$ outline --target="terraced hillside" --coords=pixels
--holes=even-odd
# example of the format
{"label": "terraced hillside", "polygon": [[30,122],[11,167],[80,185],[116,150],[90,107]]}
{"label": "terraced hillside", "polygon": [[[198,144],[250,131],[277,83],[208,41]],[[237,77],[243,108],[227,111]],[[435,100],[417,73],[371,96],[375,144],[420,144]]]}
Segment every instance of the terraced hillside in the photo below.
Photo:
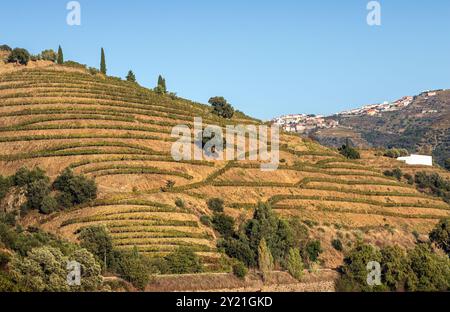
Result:
{"label": "terraced hillside", "polygon": [[[174,161],[169,153],[174,139],[170,136],[172,127],[182,124],[192,126],[194,117],[202,117],[204,123],[224,126],[228,123],[258,123],[239,113],[229,122],[211,114],[210,107],[166,95],[160,95],[131,83],[108,77],[70,70],[54,65],[48,67],[13,71],[0,75],[0,175],[11,175],[23,166],[31,167],[40,166],[53,178],[68,167],[95,179],[99,186],[99,198],[95,203],[35,220],[45,229],[75,241],[81,228],[95,224],[107,224],[118,248],[129,249],[135,246],[147,255],[155,257],[162,256],[183,245],[191,248],[202,257],[212,271],[220,269],[216,232],[200,223],[200,216],[210,213],[206,204],[207,199],[217,197],[224,198],[227,213],[239,220],[250,215],[252,209],[259,201],[270,202],[280,215],[319,224],[323,230],[314,233],[321,239],[328,240],[341,228],[351,232],[369,228],[382,230],[389,226],[408,238],[414,230],[426,234],[441,218],[450,216],[450,206],[441,200],[422,194],[412,187],[384,176],[382,168],[363,162],[349,161],[332,150],[294,136],[282,135],[280,168],[274,172],[262,172],[257,161]],[[332,259],[334,250],[324,255],[326,266],[334,266]],[[175,205],[177,198],[185,202],[183,209]],[[381,237],[383,241],[396,242],[396,237]],[[173,188],[164,188],[168,181],[176,182]]]}

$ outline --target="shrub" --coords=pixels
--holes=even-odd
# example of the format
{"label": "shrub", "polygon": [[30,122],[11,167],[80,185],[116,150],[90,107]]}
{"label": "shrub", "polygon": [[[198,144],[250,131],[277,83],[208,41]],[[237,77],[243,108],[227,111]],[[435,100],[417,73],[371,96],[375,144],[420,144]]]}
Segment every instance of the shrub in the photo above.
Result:
{"label": "shrub", "polygon": [[40,208],[40,212],[44,214],[50,214],[56,211],[58,207],[58,202],[53,197],[46,195],[42,200]]}
{"label": "shrub", "polygon": [[223,248],[225,252],[229,257],[237,259],[242,262],[249,267],[257,267],[257,257],[256,253],[252,249],[247,240],[243,239],[228,238],[220,242],[218,247]]}
{"label": "shrub", "polygon": [[106,227],[102,226],[93,226],[82,229],[79,236],[80,246],[86,249],[91,252],[102,266],[105,271],[109,267],[113,268],[116,264],[115,261],[115,255],[114,253],[112,239]]}
{"label": "shrub", "polygon": [[7,45],[0,45],[0,51],[5,51],[10,52],[12,51],[11,47],[10,47]]}
{"label": "shrub", "polygon": [[393,148],[385,151],[384,156],[387,157],[391,158],[395,158],[402,157],[410,155],[409,154],[408,150],[404,149],[399,149]]}
{"label": "shrub", "polygon": [[180,208],[184,208],[185,206],[185,204],[183,200],[179,198],[177,198],[175,202],[175,205]]}
{"label": "shrub", "polygon": [[211,218],[207,215],[202,215],[200,218],[200,222],[204,225],[210,227],[212,223],[211,222]]}
{"label": "shrub", "polygon": [[332,246],[335,250],[339,251],[343,251],[343,247],[342,243],[340,239],[334,239],[332,242]]}
{"label": "shrub", "polygon": [[393,177],[394,177],[398,180],[401,181],[403,174],[402,170],[399,168],[397,168],[392,171]]}
{"label": "shrub", "polygon": [[120,252],[118,263],[118,271],[122,278],[131,283],[137,288],[143,291],[150,281],[152,272],[152,267],[147,259],[138,252],[136,248],[131,251],[124,251]]}
{"label": "shrub", "polygon": [[233,218],[224,214],[215,214],[212,219],[212,223],[215,230],[220,233],[223,237],[227,238],[233,236],[234,234],[235,222]]}
{"label": "shrub", "polygon": [[211,198],[213,199],[209,199],[207,203],[209,209],[213,211],[213,212],[222,213],[224,210],[224,203],[223,199],[217,198]]}
{"label": "shrub", "polygon": [[12,183],[11,184],[11,179],[7,178],[4,177],[0,175],[0,201],[5,197],[10,188]]}
{"label": "shrub", "polygon": [[46,175],[44,171],[38,167],[34,168],[35,169],[30,170],[24,167],[21,167],[15,174],[12,178],[13,183],[14,185],[19,187],[23,187],[39,180],[44,180],[49,181],[49,179]]}
{"label": "shrub", "polygon": [[360,159],[360,153],[354,148],[347,144],[348,145],[344,145],[340,148],[338,150],[340,153],[342,155],[349,159]]}
{"label": "shrub", "polygon": [[202,265],[198,256],[189,248],[181,247],[174,252],[166,256],[165,259],[168,268],[171,274],[185,274],[198,273],[202,272]]}
{"label": "shrub", "polygon": [[0,270],[4,270],[9,262],[11,257],[8,253],[1,251],[0,252]]}
{"label": "shrub", "polygon": [[15,48],[11,53],[8,58],[8,62],[11,63],[18,63],[22,65],[27,65],[30,59],[30,55],[28,51],[24,49],[19,48]]}
{"label": "shrub", "polygon": [[316,262],[323,251],[320,241],[316,240],[315,240],[307,243],[304,249],[304,252],[306,257],[308,261],[312,262]]}
{"label": "shrub", "polygon": [[286,263],[286,267],[288,271],[291,275],[292,276],[298,280],[302,279],[304,268],[300,253],[300,250],[297,248],[291,248],[289,251]]}
{"label": "shrub", "polygon": [[101,72],[96,68],[94,67],[89,67],[88,70],[90,74],[94,76],[95,75]]}
{"label": "shrub", "polygon": [[49,49],[51,50],[45,50],[41,52],[41,59],[45,61],[47,61],[56,62],[57,58],[57,53],[53,50]]}
{"label": "shrub", "polygon": [[233,117],[234,113],[235,112],[233,107],[226,101],[224,97],[211,97],[208,102],[213,108],[212,114],[213,113],[218,116],[226,119],[230,119]]}
{"label": "shrub", "polygon": [[50,193],[50,183],[46,180],[37,180],[27,185],[26,194],[27,201],[26,205],[27,209],[34,209],[38,210],[42,212],[42,207],[43,203]]}
{"label": "shrub", "polygon": [[[96,198],[97,194],[97,187],[94,180],[88,179],[86,177],[79,175],[74,175],[70,169],[66,169],[61,175],[57,177],[53,184],[53,188],[58,191],[65,193],[64,199],[65,203],[63,204],[68,204],[70,200],[70,206],[78,205],[87,202]],[[61,207],[67,208],[67,206],[63,206]]]}
{"label": "shrub", "polygon": [[442,220],[431,232],[429,235],[431,242],[435,243],[435,244],[450,256],[450,219],[445,219],[447,220]]}
{"label": "shrub", "polygon": [[233,273],[235,276],[241,279],[245,279],[246,275],[247,275],[248,271],[247,267],[240,261],[237,261],[232,267]]}

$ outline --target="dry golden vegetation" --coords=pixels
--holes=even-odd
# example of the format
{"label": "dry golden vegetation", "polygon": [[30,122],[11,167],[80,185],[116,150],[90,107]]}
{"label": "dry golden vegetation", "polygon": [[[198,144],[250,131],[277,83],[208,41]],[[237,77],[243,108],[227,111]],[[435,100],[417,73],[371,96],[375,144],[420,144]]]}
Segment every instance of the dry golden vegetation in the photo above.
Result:
{"label": "dry golden vegetation", "polygon": [[[260,201],[271,203],[276,211],[286,218],[295,216],[306,222],[315,222],[323,231],[314,230],[313,234],[325,241],[330,241],[342,227],[351,235],[372,229],[371,237],[376,243],[409,244],[412,239],[412,232],[426,233],[443,217],[450,217],[450,206],[441,200],[421,193],[409,185],[383,175],[383,170],[401,165],[389,159],[367,154],[360,161],[348,161],[334,151],[323,147],[311,141],[288,135],[282,135],[279,171],[262,173],[259,162],[227,162],[195,161],[175,162],[170,155],[172,127],[183,123],[191,127],[195,117],[202,117],[204,123],[225,126],[228,122],[211,114],[209,107],[181,99],[154,93],[135,84],[108,77],[64,69],[59,66],[51,66],[11,71],[0,74],[0,175],[10,175],[23,166],[39,166],[53,178],[68,167],[95,179],[100,187],[99,199],[89,206],[55,214],[40,220],[43,228],[75,241],[80,228],[96,224],[107,224],[117,247],[123,249],[136,247],[150,256],[162,256],[181,246],[192,248],[215,270],[220,256],[216,248],[217,236],[211,229],[201,224],[200,217],[209,213],[205,202],[208,198],[219,197],[224,199],[227,213],[237,217],[246,215]],[[335,267],[340,254],[327,245],[323,257],[327,266]],[[240,114],[229,123],[257,123]],[[161,190],[169,180],[176,182],[173,188]],[[185,202],[185,208],[175,207],[177,197]],[[391,235],[378,235],[387,228],[391,229]],[[415,168],[404,168],[405,172],[413,172]]]}

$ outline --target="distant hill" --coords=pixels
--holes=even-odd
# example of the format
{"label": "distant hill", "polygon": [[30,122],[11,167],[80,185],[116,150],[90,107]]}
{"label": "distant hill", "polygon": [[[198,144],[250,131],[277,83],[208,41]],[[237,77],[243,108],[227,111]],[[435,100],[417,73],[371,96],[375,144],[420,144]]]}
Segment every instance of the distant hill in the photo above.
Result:
{"label": "distant hill", "polygon": [[392,147],[405,148],[412,152],[432,153],[436,161],[442,164],[444,160],[450,157],[450,90],[432,92],[425,92],[413,98],[411,104],[394,111],[377,111],[369,110],[363,113],[349,114],[338,114],[327,118],[339,121],[340,127],[329,129],[319,129],[312,132],[312,137],[324,145],[337,147],[342,144],[347,137],[358,147]]}

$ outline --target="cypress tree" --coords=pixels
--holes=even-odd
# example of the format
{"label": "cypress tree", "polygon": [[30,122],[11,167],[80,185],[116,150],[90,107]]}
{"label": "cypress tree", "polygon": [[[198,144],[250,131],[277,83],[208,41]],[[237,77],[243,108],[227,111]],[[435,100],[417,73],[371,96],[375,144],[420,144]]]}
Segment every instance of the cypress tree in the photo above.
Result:
{"label": "cypress tree", "polygon": [[159,93],[163,93],[163,94],[167,93],[166,82],[164,78],[160,75],[159,74],[156,90]]}
{"label": "cypress tree", "polygon": [[64,64],[64,59],[63,52],[61,46],[59,46],[58,51],[57,63],[61,65]]}
{"label": "cypress tree", "polygon": [[268,274],[273,270],[274,266],[274,261],[271,253],[268,247],[265,239],[263,238],[260,243],[258,249],[258,264],[264,280],[267,280]]}
{"label": "cypress tree", "polygon": [[136,82],[136,78],[134,73],[132,73],[134,72],[130,70],[127,75],[126,78],[127,81],[132,82]]}
{"label": "cypress tree", "polygon": [[106,66],[105,53],[103,48],[101,48],[101,58],[100,69],[101,73],[105,74],[106,75],[107,70]]}

